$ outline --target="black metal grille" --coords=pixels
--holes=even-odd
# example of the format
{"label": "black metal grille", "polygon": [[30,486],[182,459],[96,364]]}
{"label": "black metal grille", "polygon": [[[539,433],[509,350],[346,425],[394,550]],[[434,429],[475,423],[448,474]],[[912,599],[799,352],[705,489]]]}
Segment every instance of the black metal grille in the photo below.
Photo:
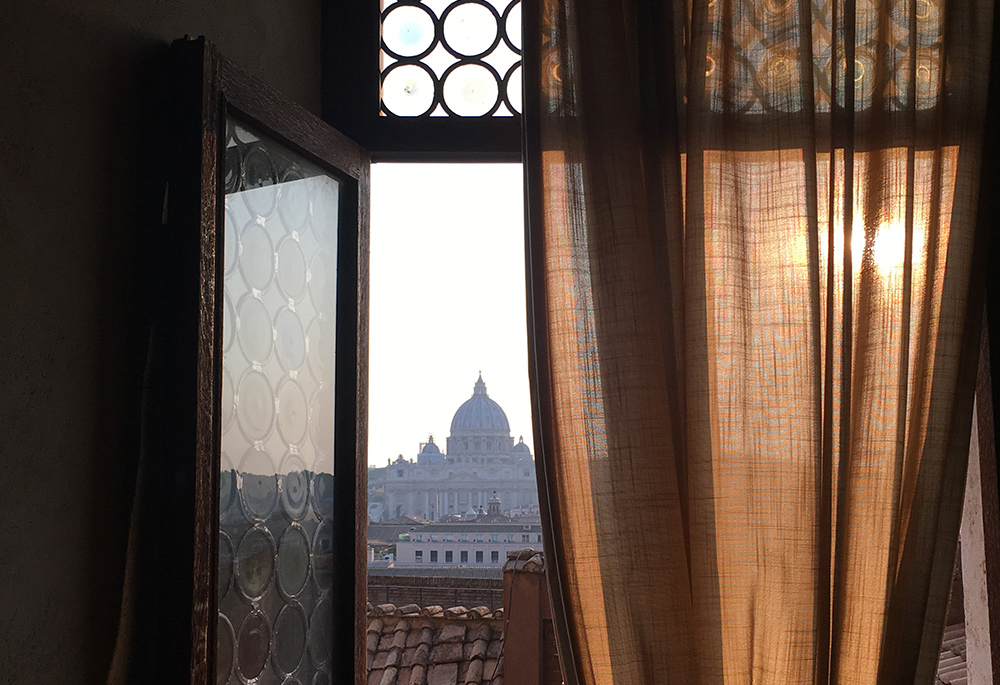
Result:
{"label": "black metal grille", "polygon": [[502,117],[519,116],[521,109],[521,25],[519,0],[398,0],[384,3],[381,14],[380,67],[380,114],[390,117]]}

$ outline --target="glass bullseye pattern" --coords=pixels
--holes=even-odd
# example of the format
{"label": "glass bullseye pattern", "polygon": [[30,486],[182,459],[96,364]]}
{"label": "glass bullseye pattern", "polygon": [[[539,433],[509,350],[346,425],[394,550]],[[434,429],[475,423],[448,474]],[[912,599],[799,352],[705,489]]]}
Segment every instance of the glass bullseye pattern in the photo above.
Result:
{"label": "glass bullseye pattern", "polygon": [[[856,7],[854,64],[848,64],[834,25],[837,3],[833,0],[821,0],[811,4],[812,66],[804,78],[800,73],[797,36],[803,35],[798,4],[789,0],[764,0],[754,3],[707,3],[711,38],[705,65],[705,92],[710,109],[719,112],[724,110],[749,115],[802,111],[806,101],[803,84],[813,86],[809,106],[826,113],[835,107],[846,107],[847,78],[853,79],[854,109],[860,111],[876,108],[886,111],[925,110],[936,107],[949,74],[944,65],[941,0],[917,0],[912,36],[910,3],[905,0],[891,0],[883,4],[868,0],[859,0]],[[915,58],[916,84],[912,84],[910,57]],[[897,69],[876,69],[876,64],[898,65]],[[908,102],[915,95],[915,103]]]}
{"label": "glass bullseye pattern", "polygon": [[222,250],[224,273],[222,336],[220,518],[218,573],[218,616],[215,682],[219,685],[244,685],[270,683],[310,683],[329,677],[332,622],[331,552],[333,545],[333,406],[336,267],[339,204],[339,181],[251,128],[230,120],[227,133],[225,219]]}
{"label": "glass bullseye pattern", "polygon": [[451,116],[462,117],[515,116],[521,113],[521,6],[518,0],[384,0],[381,18],[381,115],[402,117]]}

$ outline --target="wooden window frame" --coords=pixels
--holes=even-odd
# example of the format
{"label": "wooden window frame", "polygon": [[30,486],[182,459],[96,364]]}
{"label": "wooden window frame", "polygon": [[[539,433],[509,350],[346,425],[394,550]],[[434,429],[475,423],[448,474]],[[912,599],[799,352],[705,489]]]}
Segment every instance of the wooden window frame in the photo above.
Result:
{"label": "wooden window frame", "polygon": [[155,616],[155,626],[143,630],[144,653],[154,656],[140,671],[159,682],[214,684],[217,621],[222,354],[225,122],[230,112],[339,180],[341,196],[340,225],[338,231],[334,486],[334,619],[331,663],[341,666],[334,680],[343,680],[348,664],[356,685],[366,683],[367,400],[369,155],[363,148],[222,57],[211,43],[202,38],[177,40],[170,49],[170,97],[162,152],[168,171],[162,236],[151,249],[162,248],[160,285],[173,284],[156,315],[148,385],[155,389],[150,403],[149,462],[151,509],[157,512],[141,525],[151,535],[163,527],[169,531],[140,573],[141,601],[150,607],[137,615]]}

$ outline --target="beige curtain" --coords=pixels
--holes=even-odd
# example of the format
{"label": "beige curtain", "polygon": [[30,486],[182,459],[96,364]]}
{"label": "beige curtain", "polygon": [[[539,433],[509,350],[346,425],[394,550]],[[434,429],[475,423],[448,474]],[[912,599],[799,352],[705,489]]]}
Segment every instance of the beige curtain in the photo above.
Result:
{"label": "beige curtain", "polygon": [[958,530],[971,418],[972,378],[978,347],[975,226],[993,20],[991,0],[540,0],[526,27],[526,118],[532,341],[540,477],[561,651],[569,684],[931,683],[935,672]]}

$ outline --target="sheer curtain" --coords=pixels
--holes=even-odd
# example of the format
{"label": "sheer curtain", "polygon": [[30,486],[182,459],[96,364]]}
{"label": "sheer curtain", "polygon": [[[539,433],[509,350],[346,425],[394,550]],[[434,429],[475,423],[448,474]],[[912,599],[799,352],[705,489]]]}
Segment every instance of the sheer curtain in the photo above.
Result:
{"label": "sheer curtain", "polygon": [[552,586],[567,681],[599,685],[643,683],[930,683],[935,672],[958,531],[971,419],[972,381],[978,347],[975,226],[993,20],[991,0],[541,0],[526,24],[526,122],[532,339],[538,461]]}

